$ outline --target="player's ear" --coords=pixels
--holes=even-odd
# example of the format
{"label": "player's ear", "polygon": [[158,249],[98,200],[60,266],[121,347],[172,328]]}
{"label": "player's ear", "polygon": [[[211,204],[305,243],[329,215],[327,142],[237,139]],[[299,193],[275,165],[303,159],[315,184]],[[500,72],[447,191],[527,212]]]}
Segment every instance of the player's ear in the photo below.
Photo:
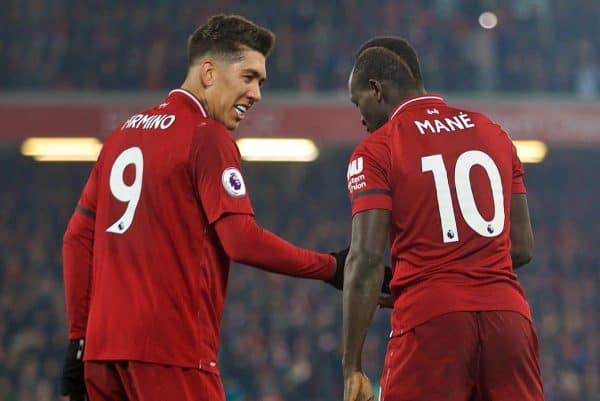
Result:
{"label": "player's ear", "polygon": [[216,77],[216,65],[214,61],[209,59],[204,59],[201,63],[198,68],[198,72],[200,81],[204,87],[209,87],[213,85],[215,81]]}
{"label": "player's ear", "polygon": [[375,97],[380,104],[383,100],[383,90],[382,86],[380,82],[374,79],[369,79],[369,85],[371,90],[372,90]]}

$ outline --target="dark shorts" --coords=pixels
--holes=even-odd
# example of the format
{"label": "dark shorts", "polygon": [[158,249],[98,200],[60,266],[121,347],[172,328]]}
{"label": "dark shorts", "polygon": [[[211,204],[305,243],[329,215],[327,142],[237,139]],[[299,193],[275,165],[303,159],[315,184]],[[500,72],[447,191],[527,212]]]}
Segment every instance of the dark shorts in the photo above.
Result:
{"label": "dark shorts", "polygon": [[130,361],[94,361],[85,363],[85,381],[90,401],[225,401],[225,396],[220,377],[216,374],[200,370]]}
{"label": "dark shorts", "polygon": [[544,400],[538,357],[538,343],[534,329],[530,321],[518,313],[506,311],[487,311],[483,312],[453,312],[436,317],[389,341],[381,383],[380,401],[540,401]]}

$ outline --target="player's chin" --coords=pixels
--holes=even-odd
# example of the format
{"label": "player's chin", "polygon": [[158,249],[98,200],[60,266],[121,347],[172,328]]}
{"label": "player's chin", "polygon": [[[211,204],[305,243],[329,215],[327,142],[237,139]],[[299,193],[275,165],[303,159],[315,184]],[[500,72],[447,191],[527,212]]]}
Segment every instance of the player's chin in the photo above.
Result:
{"label": "player's chin", "polygon": [[364,120],[364,125],[366,128],[367,132],[371,133],[376,130],[375,125],[371,120]]}
{"label": "player's chin", "polygon": [[233,130],[237,128],[240,123],[243,119],[243,115],[241,116],[236,112],[234,111],[227,119],[225,122],[225,126],[230,130]]}
{"label": "player's chin", "polygon": [[238,127],[241,120],[234,118],[232,119],[227,120],[229,121],[225,121],[225,126],[230,130],[234,130]]}

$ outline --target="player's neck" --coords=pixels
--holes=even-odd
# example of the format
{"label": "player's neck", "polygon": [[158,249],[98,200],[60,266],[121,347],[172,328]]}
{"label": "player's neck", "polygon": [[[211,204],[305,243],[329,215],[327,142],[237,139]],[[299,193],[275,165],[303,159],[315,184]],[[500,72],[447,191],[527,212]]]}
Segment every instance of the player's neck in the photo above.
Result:
{"label": "player's neck", "polygon": [[183,83],[180,88],[183,89],[189,92],[195,96],[201,103],[204,106],[205,110],[208,110],[208,107],[204,93],[204,92],[201,87],[200,87],[192,82],[191,83],[188,77]]}
{"label": "player's neck", "polygon": [[394,98],[390,99],[392,107],[391,106],[391,111],[395,110],[398,105],[399,105],[408,99],[426,94],[426,91],[422,88],[418,88],[420,89],[416,89],[403,92],[399,92]]}

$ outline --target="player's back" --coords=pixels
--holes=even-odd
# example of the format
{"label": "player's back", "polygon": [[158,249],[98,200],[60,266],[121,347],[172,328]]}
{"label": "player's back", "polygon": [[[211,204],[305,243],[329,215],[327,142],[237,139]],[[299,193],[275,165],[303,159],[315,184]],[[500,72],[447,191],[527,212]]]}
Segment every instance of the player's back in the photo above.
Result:
{"label": "player's back", "polygon": [[163,103],[130,118],[107,139],[95,168],[97,200],[93,255],[92,298],[88,325],[86,359],[126,359],[184,366],[215,365],[219,326],[228,270],[228,261],[207,221],[196,187],[192,148],[197,145],[197,126],[217,124],[208,119],[198,100],[182,90],[175,90]]}
{"label": "player's back", "polygon": [[398,298],[395,328],[411,326],[430,317],[454,310],[488,310],[501,309],[516,310],[529,317],[529,310],[513,270],[510,255],[510,206],[512,193],[524,192],[521,166],[509,137],[500,127],[481,114],[450,107],[438,96],[424,96],[401,107],[381,131],[372,135],[386,137],[390,154],[390,188],[392,192],[392,253],[395,269],[392,290]]}

